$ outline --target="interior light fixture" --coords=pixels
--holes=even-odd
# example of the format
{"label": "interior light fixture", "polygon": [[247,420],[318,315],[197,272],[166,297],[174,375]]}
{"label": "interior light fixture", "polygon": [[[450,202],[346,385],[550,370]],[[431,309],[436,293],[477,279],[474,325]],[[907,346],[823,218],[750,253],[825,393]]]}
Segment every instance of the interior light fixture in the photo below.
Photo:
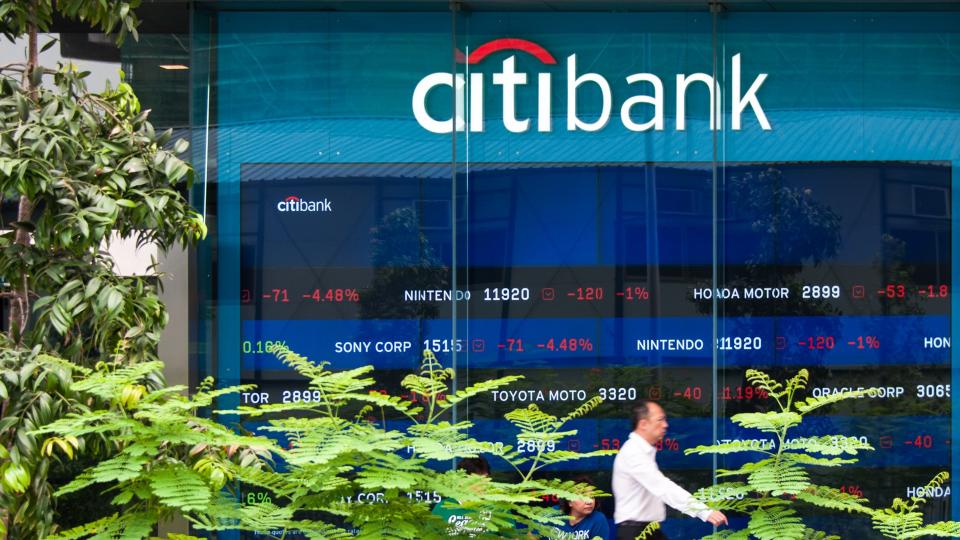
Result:
{"label": "interior light fixture", "polygon": [[189,68],[188,66],[181,64],[160,64],[159,67],[165,70],[188,70]]}

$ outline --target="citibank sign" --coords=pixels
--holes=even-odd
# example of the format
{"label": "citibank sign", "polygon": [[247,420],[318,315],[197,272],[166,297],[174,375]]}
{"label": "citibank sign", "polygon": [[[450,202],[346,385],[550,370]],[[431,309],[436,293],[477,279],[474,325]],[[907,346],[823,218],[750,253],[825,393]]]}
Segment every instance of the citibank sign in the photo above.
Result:
{"label": "citibank sign", "polygon": [[[484,111],[484,94],[487,90],[485,73],[469,73],[469,89],[465,75],[437,71],[426,76],[415,87],[412,98],[413,114],[420,126],[433,133],[446,134],[456,131],[483,132],[485,128]],[[492,74],[492,85],[501,89],[503,126],[510,132],[526,133],[534,123],[538,132],[552,132],[553,126],[551,95],[553,80],[550,72],[531,74],[516,71],[516,54],[503,59],[500,71]],[[614,101],[609,81],[602,74],[590,72],[578,73],[576,53],[566,57],[566,131],[598,131],[606,127],[611,118]],[[635,73],[624,78],[629,85],[637,85],[638,93],[628,97],[619,104],[620,121],[626,129],[638,132],[667,129],[664,114],[664,82],[657,75],[650,73]],[[745,91],[741,76],[741,54],[731,57],[730,98],[731,130],[741,130],[743,114],[749,109],[763,130],[772,129],[757,94],[767,77],[767,73],[758,74]],[[687,89],[695,84],[702,84],[709,90],[710,110],[710,130],[716,130],[720,124],[721,88],[711,75],[704,73],[676,74],[674,84],[676,104],[673,128],[678,131],[686,130],[686,111]],[[504,38],[485,43],[469,54],[464,61],[469,65],[478,64],[491,54],[503,51],[519,51],[531,55],[545,65],[557,65],[556,57],[539,45],[524,39]],[[452,118],[436,118],[426,110],[434,89],[445,87],[454,90],[455,110]],[[577,92],[588,85],[595,85],[600,92],[602,101],[599,117],[582,119],[577,110]],[[535,79],[537,102],[536,118],[519,118],[516,105],[517,91]],[[464,114],[466,95],[469,95],[469,124]]]}

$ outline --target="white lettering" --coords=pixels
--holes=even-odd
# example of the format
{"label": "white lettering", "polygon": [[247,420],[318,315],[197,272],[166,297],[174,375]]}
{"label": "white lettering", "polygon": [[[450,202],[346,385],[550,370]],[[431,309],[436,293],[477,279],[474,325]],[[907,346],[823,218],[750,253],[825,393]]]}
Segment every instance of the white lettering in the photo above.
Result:
{"label": "white lettering", "polygon": [[676,129],[683,132],[686,128],[686,92],[687,88],[691,83],[700,82],[706,84],[709,89],[710,101],[710,129],[714,130],[718,129],[719,121],[719,113],[721,94],[719,86],[711,76],[704,73],[697,73],[690,75],[677,74],[676,78]]}
{"label": "white lettering", "polygon": [[[574,131],[580,130],[592,132],[603,129],[609,120],[612,100],[610,85],[605,78],[596,73],[586,73],[578,77],[576,73],[576,54],[568,56],[567,67],[567,131]],[[602,103],[600,116],[593,122],[581,121],[577,115],[577,87],[586,82],[592,82],[598,86],[602,95]]]}
{"label": "white lettering", "polygon": [[508,130],[515,133],[521,133],[527,131],[530,122],[529,119],[519,120],[516,117],[515,86],[526,84],[527,79],[526,74],[515,72],[515,56],[511,56],[504,60],[502,66],[502,72],[493,74],[493,84],[503,86],[503,123]]}
{"label": "white lettering", "polygon": [[763,130],[771,130],[771,126],[756,95],[768,74],[762,72],[756,77],[745,95],[741,96],[741,54],[737,53],[732,59],[731,105],[732,113],[732,130],[741,130],[741,114],[748,104],[749,105]]}
{"label": "white lettering", "polygon": [[[631,75],[626,78],[627,83],[632,84],[638,82],[647,82],[653,85],[654,91],[654,96],[639,95],[629,98],[623,103],[621,110],[621,120],[625,127],[632,131],[645,131],[652,128],[659,131],[664,129],[663,105],[663,85],[661,80],[653,74],[642,73]],[[630,109],[636,104],[649,104],[654,106],[654,116],[649,121],[639,124],[632,120]]]}
{"label": "white lettering", "polygon": [[465,85],[463,75],[458,74],[455,78],[452,73],[437,72],[424,77],[415,87],[412,100],[413,113],[418,123],[428,131],[439,134],[450,134],[454,127],[454,119],[442,120],[436,120],[426,111],[426,100],[431,90],[438,86],[447,86],[453,88],[456,80],[455,105],[456,130],[460,131],[464,130],[463,107],[463,89]]}

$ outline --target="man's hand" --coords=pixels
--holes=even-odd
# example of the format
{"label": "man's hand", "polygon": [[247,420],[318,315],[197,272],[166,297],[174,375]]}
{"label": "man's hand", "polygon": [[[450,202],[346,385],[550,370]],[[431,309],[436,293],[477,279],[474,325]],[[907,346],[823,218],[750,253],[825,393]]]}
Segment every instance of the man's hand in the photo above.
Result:
{"label": "man's hand", "polygon": [[727,525],[727,520],[726,516],[722,513],[718,511],[712,511],[710,515],[707,518],[707,522],[711,523],[714,526]]}

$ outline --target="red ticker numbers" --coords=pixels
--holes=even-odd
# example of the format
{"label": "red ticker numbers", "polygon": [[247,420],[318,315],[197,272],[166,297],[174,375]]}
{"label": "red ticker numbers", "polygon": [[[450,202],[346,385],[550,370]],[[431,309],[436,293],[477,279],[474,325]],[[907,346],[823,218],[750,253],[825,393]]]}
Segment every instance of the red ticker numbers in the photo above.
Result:
{"label": "red ticker numbers", "polygon": [[604,450],[619,450],[621,446],[621,439],[617,438],[601,438],[598,445],[594,445],[594,448],[598,448]]}
{"label": "red ticker numbers", "polygon": [[724,400],[733,400],[737,401],[741,400],[764,399],[770,398],[768,392],[764,390],[757,389],[751,386],[724,386],[719,397]]}
{"label": "red ticker numbers", "polygon": [[687,386],[673,391],[673,397],[687,399],[687,400],[698,401],[702,399],[703,395],[702,387],[698,386]]}
{"label": "red ticker numbers", "polygon": [[[323,289],[317,288],[299,296],[304,300],[319,303],[324,302],[343,303],[356,302],[360,302],[360,295],[358,289],[350,288],[337,288]],[[273,288],[259,296],[265,301],[275,303],[290,303],[291,294],[287,288]],[[248,303],[250,299],[249,289],[242,289],[241,296],[242,303]]]}
{"label": "red ticker numbers", "polygon": [[945,298],[949,297],[949,285],[929,285],[922,288],[917,293],[928,298]]}
{"label": "red ticker numbers", "polygon": [[338,303],[351,302],[360,302],[360,297],[359,293],[356,289],[348,288],[337,288],[325,289],[316,288],[311,293],[302,295],[304,299],[312,300],[316,302],[334,302]]}

